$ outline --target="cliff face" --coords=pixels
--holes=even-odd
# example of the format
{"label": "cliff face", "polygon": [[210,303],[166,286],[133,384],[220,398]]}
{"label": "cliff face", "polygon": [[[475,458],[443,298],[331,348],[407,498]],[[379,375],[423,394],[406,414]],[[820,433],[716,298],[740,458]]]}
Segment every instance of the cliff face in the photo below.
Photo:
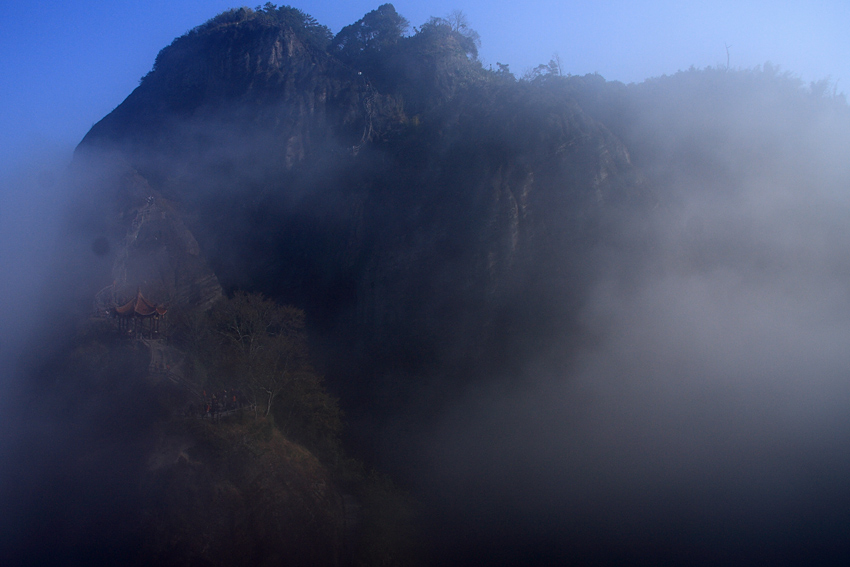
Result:
{"label": "cliff face", "polygon": [[124,241],[119,247],[113,270],[114,281],[113,290],[116,295],[125,296],[133,293],[132,286],[142,287],[159,303],[182,305],[206,309],[221,296],[221,288],[217,278],[201,256],[198,243],[166,199],[156,196],[152,192],[140,205],[125,212],[128,228]]}
{"label": "cliff face", "polygon": [[[305,43],[290,27],[251,20],[199,27],[176,40],[159,54],[153,71],[143,78],[139,87],[116,109],[93,127],[81,143],[81,147],[119,147],[138,163],[145,157],[170,161],[166,151],[208,151],[223,143],[237,148],[236,140],[216,137],[215,127],[233,126],[232,134],[263,130],[279,145],[269,149],[290,168],[325,137],[322,126],[339,125],[342,129],[356,121],[356,107],[361,96],[352,71],[331,59],[328,54]],[[261,144],[253,143],[250,149],[255,149]]]}
{"label": "cliff face", "polygon": [[155,303],[192,309],[206,309],[222,295],[222,289],[218,279],[208,265],[195,238],[183,222],[175,203],[167,199],[123,159],[112,157],[109,167],[95,174],[83,167],[73,168],[74,183],[88,189],[87,199],[77,205],[74,222],[81,240],[91,242],[91,250],[97,258],[87,279],[100,289],[95,298],[95,310],[103,311],[127,301],[140,290]]}
{"label": "cliff face", "polygon": [[588,282],[594,248],[615,233],[607,223],[621,208],[650,202],[622,144],[568,99],[548,98],[531,88],[494,89],[482,85],[440,108],[437,126],[423,126],[393,148],[392,160],[367,200],[368,253],[355,280],[357,320],[350,323],[377,344],[380,350],[402,352],[415,364],[428,360],[500,365],[524,346],[511,341],[530,332],[545,336],[569,331]]}

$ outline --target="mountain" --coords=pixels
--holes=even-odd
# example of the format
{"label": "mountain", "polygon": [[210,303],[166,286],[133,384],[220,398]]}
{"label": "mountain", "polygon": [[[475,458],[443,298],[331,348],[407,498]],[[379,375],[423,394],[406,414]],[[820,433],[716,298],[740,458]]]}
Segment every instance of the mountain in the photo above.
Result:
{"label": "mountain", "polygon": [[[413,37],[402,36],[401,17],[387,4],[341,32],[324,47],[316,38],[317,25],[292,20],[291,9],[226,12],[178,39],[161,52],[152,71],[123,103],[91,129],[77,150],[77,161],[119,158],[133,175],[145,180],[157,202],[173,203],[224,289],[252,289],[307,309],[328,358],[328,371],[352,397],[370,398],[371,381],[388,372],[414,372],[423,367],[450,367],[469,376],[472,365],[492,372],[507,364],[531,342],[577,330],[577,313],[593,268],[592,251],[603,242],[621,237],[615,219],[626,210],[647,210],[657,203],[619,138],[592,116],[559,84],[526,84],[482,68],[464,35],[439,19],[426,24]],[[86,190],[115,192],[115,184],[105,183]],[[123,228],[105,237],[121,240]]]}
{"label": "mountain", "polygon": [[[118,504],[95,509],[144,525],[146,553],[165,562],[209,564],[283,560],[322,564],[426,561],[406,539],[407,508],[388,482],[341,466],[342,455],[313,453],[285,430],[283,401],[265,419],[215,428],[178,418],[190,394],[152,379],[137,366],[151,351],[90,337],[74,328],[78,319],[142,292],[153,303],[168,305],[184,335],[207,346],[179,355],[194,388],[220,378],[224,345],[193,327],[226,298],[258,293],[304,310],[315,364],[348,416],[348,448],[389,471],[422,500],[425,538],[437,563],[520,564],[534,548],[539,563],[692,563],[695,556],[715,565],[740,554],[758,561],[766,544],[799,527],[799,503],[780,501],[787,514],[776,525],[761,522],[775,500],[747,499],[764,488],[740,479],[739,462],[793,492],[772,461],[792,441],[746,437],[756,414],[778,428],[806,420],[796,413],[771,421],[793,386],[791,353],[810,363],[814,383],[840,369],[830,345],[840,342],[848,260],[842,195],[850,178],[850,112],[845,100],[823,82],[807,86],[768,64],[753,70],[693,69],[631,85],[563,73],[561,64],[542,65],[518,81],[504,64],[487,70],[477,58],[477,35],[462,21],[433,18],[407,35],[408,22],[387,3],[334,35],[300,9],[268,6],[225,11],[166,46],[137,88],[81,140],[69,174],[75,197],[58,265],[66,274],[52,290],[51,332],[41,339],[33,398],[48,391],[44,422],[73,433],[36,445],[40,454],[83,457],[67,484],[51,476],[50,492],[67,510],[91,470],[118,471],[123,481],[104,489]],[[809,539],[813,548],[783,544],[791,557],[827,557],[841,540],[830,529]],[[94,411],[65,401],[83,397],[139,413]],[[744,412],[717,391],[724,382],[750,404]],[[117,554],[138,544],[117,521]],[[808,324],[816,319],[832,336],[808,341]],[[351,543],[361,504],[369,535]],[[314,381],[309,403],[331,399]],[[840,526],[847,517],[815,495]],[[723,441],[732,427],[744,432],[739,445]],[[51,531],[32,516],[34,537]],[[79,514],[97,534],[98,520]]]}

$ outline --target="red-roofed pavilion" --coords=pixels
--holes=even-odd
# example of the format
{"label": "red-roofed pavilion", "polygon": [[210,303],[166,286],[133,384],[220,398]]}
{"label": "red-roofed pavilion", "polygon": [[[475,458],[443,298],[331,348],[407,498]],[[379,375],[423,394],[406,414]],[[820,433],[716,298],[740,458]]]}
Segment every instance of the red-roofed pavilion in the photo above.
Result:
{"label": "red-roofed pavilion", "polygon": [[146,299],[138,289],[136,296],[125,304],[112,308],[112,315],[118,318],[119,324],[119,332],[123,332],[153,336],[159,334],[159,322],[167,312],[167,308],[153,303]]}

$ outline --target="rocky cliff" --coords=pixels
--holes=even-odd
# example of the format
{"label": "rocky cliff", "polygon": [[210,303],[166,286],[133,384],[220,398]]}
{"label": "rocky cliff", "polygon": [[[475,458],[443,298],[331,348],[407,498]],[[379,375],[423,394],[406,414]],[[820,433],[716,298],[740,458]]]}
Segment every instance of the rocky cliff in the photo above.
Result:
{"label": "rocky cliff", "polygon": [[[325,347],[331,376],[360,379],[349,384],[356,395],[366,395],[370,378],[387,371],[409,371],[445,362],[465,372],[477,365],[496,369],[532,342],[576,330],[576,313],[593,267],[592,252],[602,241],[620,238],[614,220],[623,210],[652,206],[654,199],[630,161],[628,150],[607,128],[588,115],[569,93],[555,84],[521,83],[484,69],[468,50],[469,40],[437,21],[410,37],[400,35],[395,11],[384,10],[378,19],[357,22],[385,40],[354,47],[337,37],[324,50],[315,39],[315,27],[274,15],[233,10],[186,34],[160,53],[153,70],[120,106],[91,129],[77,150],[78,160],[119,155],[139,176],[133,181],[155,197],[135,206],[129,234],[148,209],[187,226],[198,246],[186,258],[205,258],[225,289],[251,288],[306,308]],[[171,261],[167,252],[142,252],[159,225],[152,224],[117,255],[115,268],[130,285]],[[176,298],[203,297],[201,304],[216,294],[201,270],[183,284],[170,266],[163,286]],[[129,184],[123,191],[140,193]]]}

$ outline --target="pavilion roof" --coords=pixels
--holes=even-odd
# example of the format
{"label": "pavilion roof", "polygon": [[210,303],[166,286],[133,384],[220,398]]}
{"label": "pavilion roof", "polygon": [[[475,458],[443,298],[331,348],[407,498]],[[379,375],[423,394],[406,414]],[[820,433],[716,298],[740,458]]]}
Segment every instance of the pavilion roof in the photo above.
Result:
{"label": "pavilion roof", "polygon": [[123,317],[153,317],[159,315],[163,315],[167,312],[167,308],[155,304],[144,298],[140,290],[138,290],[136,296],[128,302],[114,308],[116,315]]}

